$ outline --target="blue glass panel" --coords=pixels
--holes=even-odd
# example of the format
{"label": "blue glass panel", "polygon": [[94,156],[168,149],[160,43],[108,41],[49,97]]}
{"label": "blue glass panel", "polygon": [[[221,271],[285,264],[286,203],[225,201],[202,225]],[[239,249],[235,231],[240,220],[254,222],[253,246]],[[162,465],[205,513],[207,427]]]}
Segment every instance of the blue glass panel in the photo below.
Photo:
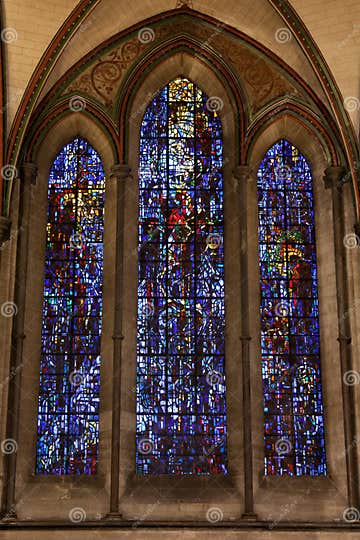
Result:
{"label": "blue glass panel", "polygon": [[292,144],[285,140],[280,140],[265,155],[258,172],[259,228],[259,248],[261,283],[261,339],[265,426],[265,475],[309,475],[314,476],[326,474],[326,463],[322,393],[320,374],[320,350],[317,277],[312,182],[311,170],[306,160]]}
{"label": "blue glass panel", "polygon": [[48,187],[47,239],[46,248],[43,309],[42,339],[36,468],[36,474],[95,474],[97,470],[99,418],[100,362],[100,346],[102,306],[103,226],[105,184],[104,172],[98,153],[84,140],[77,138],[64,147],[55,159],[50,171]]}
{"label": "blue glass panel", "polygon": [[139,243],[137,397],[137,414],[136,469],[139,474],[227,474],[225,381],[224,364],[224,295],[222,144],[222,130],[218,113],[206,108],[207,97],[199,88],[187,79],[179,78],[167,85],[148,107],[141,128],[139,190]]}

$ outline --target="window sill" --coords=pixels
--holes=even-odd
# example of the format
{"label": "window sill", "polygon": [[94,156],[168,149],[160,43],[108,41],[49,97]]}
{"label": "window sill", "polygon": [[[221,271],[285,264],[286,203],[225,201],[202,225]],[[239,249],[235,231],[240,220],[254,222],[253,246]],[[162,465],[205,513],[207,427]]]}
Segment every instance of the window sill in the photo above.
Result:
{"label": "window sill", "polygon": [[229,502],[240,501],[242,498],[232,478],[228,476],[196,477],[182,477],[163,475],[165,476],[146,476],[134,475],[128,479],[125,491],[122,497],[123,501],[127,501],[131,499],[141,502],[153,502],[155,499],[160,500],[176,502],[202,502],[200,503],[215,501]]}
{"label": "window sill", "polygon": [[60,485],[64,485],[73,488],[93,487],[93,486],[97,488],[105,486],[106,478],[104,475],[49,475],[44,475],[32,473],[29,477],[29,483],[35,485],[47,485],[51,484]]}
{"label": "window sill", "polygon": [[275,489],[280,491],[283,490],[288,492],[293,489],[297,492],[305,491],[316,492],[337,492],[338,490],[335,482],[330,475],[324,476],[303,476],[299,477],[293,476],[264,476],[262,471],[259,475],[259,489]]}

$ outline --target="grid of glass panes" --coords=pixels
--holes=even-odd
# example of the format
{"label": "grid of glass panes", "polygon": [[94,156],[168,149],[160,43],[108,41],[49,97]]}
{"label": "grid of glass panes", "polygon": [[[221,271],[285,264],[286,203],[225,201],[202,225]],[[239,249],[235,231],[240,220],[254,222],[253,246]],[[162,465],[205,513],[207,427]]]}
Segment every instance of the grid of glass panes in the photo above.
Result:
{"label": "grid of glass panes", "polygon": [[259,242],[261,285],[261,339],[265,426],[265,474],[270,475],[326,475],[326,461],[324,435],[324,424],[320,370],[320,352],[317,273],[314,226],[313,191],[311,170],[306,160],[292,144],[285,140],[279,140],[265,155],[258,172]]}
{"label": "grid of glass panes", "polygon": [[153,100],[147,109],[141,126],[139,185],[139,256],[137,358],[137,419],[136,470],[142,474],[207,474],[226,473],[226,416],[224,360],[224,279],[223,224],[222,133],[221,122],[216,107],[195,84],[184,78],[178,78],[166,86]]}
{"label": "grid of glass panes", "polygon": [[105,181],[104,173],[100,158],[94,149],[83,139],[77,138],[66,145],[54,160],[49,174],[45,276],[44,285],[42,338],[36,467],[37,474],[95,474],[97,469],[99,415],[100,349],[102,301],[103,243],[103,224]]}

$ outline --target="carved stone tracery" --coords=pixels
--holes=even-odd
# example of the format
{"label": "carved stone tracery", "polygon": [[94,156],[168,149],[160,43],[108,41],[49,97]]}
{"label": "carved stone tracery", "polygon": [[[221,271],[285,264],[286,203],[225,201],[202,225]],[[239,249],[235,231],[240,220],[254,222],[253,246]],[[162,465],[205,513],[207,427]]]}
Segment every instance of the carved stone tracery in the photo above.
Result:
{"label": "carved stone tracery", "polygon": [[[63,93],[66,94],[79,91],[90,95],[104,104],[106,108],[112,108],[121,82],[127,70],[143,51],[150,47],[155,39],[155,33],[149,28],[140,30],[138,36],[127,41],[109,52],[103,56],[93,65],[86,69],[85,73],[79,75]],[[157,38],[162,37],[163,33],[162,31]]]}
{"label": "carved stone tracery", "polygon": [[[249,104],[252,116],[268,103],[284,95],[295,95],[299,93],[295,86],[272,64],[238,38],[229,34],[223,25],[212,26],[195,20],[184,14],[178,17],[182,19],[176,26],[166,21],[153,28],[141,28],[136,35],[115,44],[111,49],[89,65],[63,90],[62,95],[79,92],[90,95],[109,110],[113,110],[123,80],[142,55],[170,39],[183,38],[200,43],[200,49],[212,49],[231,66],[245,90]],[[174,33],[174,28],[179,28],[179,31]]]}

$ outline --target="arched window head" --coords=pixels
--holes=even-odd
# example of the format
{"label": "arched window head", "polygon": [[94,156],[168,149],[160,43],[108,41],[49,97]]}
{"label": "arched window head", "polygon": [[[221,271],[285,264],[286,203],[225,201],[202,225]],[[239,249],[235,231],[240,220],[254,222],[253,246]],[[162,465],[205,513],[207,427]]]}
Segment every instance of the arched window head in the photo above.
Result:
{"label": "arched window head", "polygon": [[102,304],[103,240],[103,225],[105,182],[104,172],[99,155],[85,140],[78,137],[63,148],[53,162],[50,172],[48,186],[47,236],[46,244],[40,384],[36,472],[42,474],[93,474],[97,471],[98,445],[100,365],[100,347]]}
{"label": "arched window head", "polygon": [[222,130],[220,118],[201,89],[186,78],[178,78],[166,86],[153,100],[145,112],[141,128],[139,186],[139,268],[138,293],[137,370],[137,445],[136,464],[138,474],[209,474],[226,473],[226,419],[224,361],[225,348],[224,329],[224,296]]}
{"label": "arched window head", "polygon": [[322,392],[320,372],[320,350],[317,273],[314,220],[312,174],[307,161],[293,145],[285,140],[280,140],[266,153],[258,172],[259,225],[259,244],[261,287],[261,341],[265,423],[265,475],[326,475],[326,465]]}

